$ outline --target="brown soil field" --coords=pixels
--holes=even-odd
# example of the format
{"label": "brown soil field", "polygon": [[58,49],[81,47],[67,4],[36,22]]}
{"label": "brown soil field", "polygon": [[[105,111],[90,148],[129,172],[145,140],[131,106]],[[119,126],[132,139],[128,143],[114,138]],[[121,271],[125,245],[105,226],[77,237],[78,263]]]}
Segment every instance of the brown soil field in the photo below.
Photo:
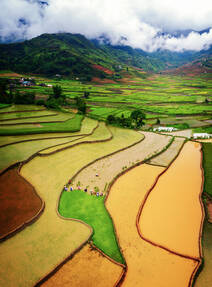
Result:
{"label": "brown soil field", "polygon": [[156,157],[155,157],[148,162],[150,164],[162,166],[167,167],[171,162],[177,155],[182,147],[185,140],[184,138],[177,138],[176,136],[173,142],[169,148],[165,151]]}
{"label": "brown soil field", "polygon": [[109,69],[106,68],[100,65],[95,64],[91,65],[94,66],[92,67],[98,70],[104,71],[106,74],[110,74],[110,75],[114,73],[114,72]]}
{"label": "brown soil field", "polygon": [[179,156],[159,179],[156,185],[151,191],[141,210],[140,221],[139,227],[142,237],[156,244],[166,248],[179,254],[189,256],[197,259],[201,257],[201,252],[199,238],[201,234],[201,230],[202,220],[204,215],[200,200],[200,195],[202,191],[201,148],[200,144],[192,142],[187,142],[184,146]]}
{"label": "brown soil field", "polygon": [[138,287],[136,286],[161,287],[188,287],[190,278],[197,265],[196,261],[184,258],[170,253],[143,240],[139,235],[136,226],[136,220],[140,206],[148,191],[155,181],[157,176],[164,171],[163,167],[154,166],[143,164],[129,171],[123,175],[115,182],[110,191],[110,194],[106,202],[106,206],[113,219],[120,245],[127,264],[127,270],[125,279],[121,286]]}
{"label": "brown soil field", "polygon": [[116,82],[112,80],[108,79],[101,79],[97,77],[93,77],[92,79],[92,83],[93,82],[101,84],[105,84],[110,83],[115,84]]}
{"label": "brown soil field", "polygon": [[37,214],[38,216],[44,207],[42,199],[38,196],[33,187],[18,173],[17,169],[11,169],[6,172],[0,176],[0,227],[0,239],[1,239],[20,228],[26,223],[30,223],[30,222]]}
{"label": "brown soil field", "polygon": [[0,77],[22,77],[22,75],[17,73],[0,73]]}
{"label": "brown soil field", "polygon": [[78,287],[82,286],[87,287],[99,286],[104,287],[110,287],[114,286],[121,276],[123,271],[122,267],[114,263],[102,255],[97,250],[92,250],[89,244],[86,244],[71,260],[66,263],[51,277],[45,282],[40,286],[45,287],[61,287],[59,286],[68,287]]}
{"label": "brown soil field", "polygon": [[80,187],[84,189],[88,186],[90,187],[88,188],[94,190],[94,187],[98,187],[101,193],[106,191],[106,187],[113,179],[113,178],[124,170],[139,162],[143,161],[146,158],[151,156],[157,152],[161,151],[170,141],[171,137],[162,135],[159,135],[154,133],[142,132],[146,136],[143,140],[137,144],[127,149],[99,160],[85,168],[75,177],[73,185],[76,189],[80,181]]}

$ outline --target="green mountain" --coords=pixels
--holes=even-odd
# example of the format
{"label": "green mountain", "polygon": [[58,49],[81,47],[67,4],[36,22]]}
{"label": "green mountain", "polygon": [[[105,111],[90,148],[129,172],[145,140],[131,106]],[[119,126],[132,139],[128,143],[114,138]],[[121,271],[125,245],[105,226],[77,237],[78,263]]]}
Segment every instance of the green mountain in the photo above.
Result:
{"label": "green mountain", "polygon": [[38,37],[20,43],[6,44],[0,44],[0,66],[2,70],[12,70],[16,72],[20,72],[42,74],[50,76],[57,74],[83,78],[81,79],[89,80],[93,77],[108,78],[115,78],[120,77],[121,71],[126,70],[128,66],[135,67],[147,71],[151,71],[155,72],[169,68],[174,68],[193,60],[196,54],[191,52],[183,53],[174,53],[166,51],[151,53],[147,53],[139,49],[134,49],[128,46],[113,46],[109,44],[95,40],[92,41],[79,34],[61,33],[56,34],[44,34]]}

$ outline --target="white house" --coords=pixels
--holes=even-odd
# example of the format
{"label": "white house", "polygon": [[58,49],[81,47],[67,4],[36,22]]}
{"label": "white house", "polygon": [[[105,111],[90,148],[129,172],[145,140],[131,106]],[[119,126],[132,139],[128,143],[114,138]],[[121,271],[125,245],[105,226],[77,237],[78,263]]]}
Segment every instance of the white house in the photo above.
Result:
{"label": "white house", "polygon": [[153,131],[164,132],[172,132],[178,130],[176,128],[172,127],[156,127],[158,128],[154,128]]}
{"label": "white house", "polygon": [[194,133],[193,136],[194,139],[200,138],[204,138],[209,139],[211,136],[212,138],[212,135],[207,133]]}

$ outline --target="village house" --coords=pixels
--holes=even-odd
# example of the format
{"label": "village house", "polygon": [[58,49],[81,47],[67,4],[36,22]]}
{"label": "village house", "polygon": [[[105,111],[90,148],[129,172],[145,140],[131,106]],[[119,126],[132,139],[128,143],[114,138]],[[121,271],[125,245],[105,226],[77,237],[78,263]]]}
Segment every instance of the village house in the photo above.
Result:
{"label": "village house", "polygon": [[176,128],[172,127],[156,127],[158,128],[154,128],[153,131],[164,132],[172,132],[178,130]]}
{"label": "village house", "polygon": [[201,138],[209,139],[211,136],[212,138],[212,134],[204,133],[194,133],[193,136],[194,139]]}

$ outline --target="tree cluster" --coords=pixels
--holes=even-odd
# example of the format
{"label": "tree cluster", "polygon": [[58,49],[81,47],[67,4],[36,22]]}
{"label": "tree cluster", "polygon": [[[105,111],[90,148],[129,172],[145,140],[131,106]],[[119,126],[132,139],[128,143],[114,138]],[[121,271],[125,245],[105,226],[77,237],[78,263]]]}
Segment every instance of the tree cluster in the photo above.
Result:
{"label": "tree cluster", "polygon": [[121,117],[116,117],[113,115],[109,115],[106,120],[108,124],[117,125],[122,127],[133,128],[137,129],[141,128],[144,124],[143,120],[145,119],[145,115],[142,111],[137,109],[138,110],[134,110],[129,117],[124,117],[124,114],[121,115]]}

